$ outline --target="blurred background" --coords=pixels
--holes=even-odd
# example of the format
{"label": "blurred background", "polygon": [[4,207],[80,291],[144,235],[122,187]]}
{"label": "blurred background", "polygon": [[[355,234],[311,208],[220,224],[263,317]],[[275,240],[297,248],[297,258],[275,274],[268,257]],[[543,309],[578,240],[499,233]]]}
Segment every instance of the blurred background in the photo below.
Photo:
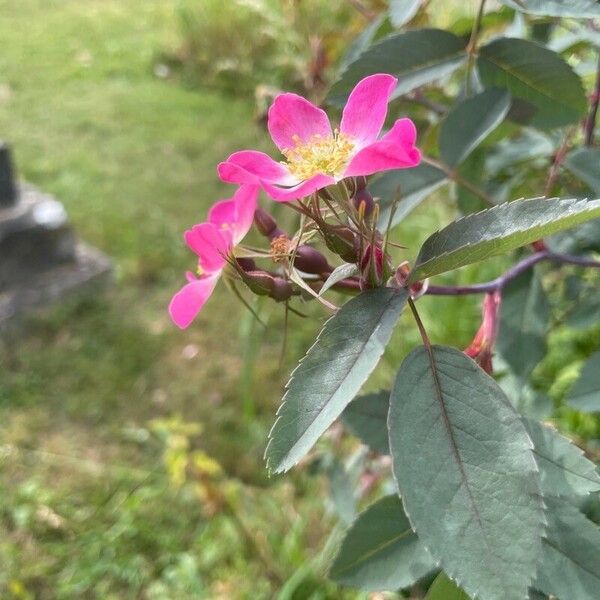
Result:
{"label": "blurred background", "polygon": [[[326,582],[324,571],[331,532],[339,531],[352,480],[336,478],[336,462],[308,465],[284,477],[268,478],[261,457],[288,372],[307,348],[327,315],[319,306],[310,306],[308,319],[292,317],[286,352],[282,361],[283,309],[268,303],[253,305],[269,326],[263,329],[222,285],[190,330],[181,333],[170,322],[165,308],[194,260],[183,244],[182,231],[203,219],[210,204],[232,192],[216,178],[215,164],[237,148],[272,150],[264,129],[265,110],[278,89],[294,90],[317,100],[324,94],[350,42],[386,2],[329,0],[0,0],[0,137],[11,145],[20,176],[63,202],[78,235],[113,259],[113,285],[70,297],[29,317],[20,327],[0,336],[0,597],[20,599],[89,598],[319,598],[367,598]],[[423,310],[435,340],[466,347],[478,324],[478,300],[438,299],[435,310],[426,297]],[[453,213],[443,197],[424,202],[398,237],[411,258],[419,241]],[[417,338],[401,326],[389,354],[368,387],[375,389],[389,381],[394,365]],[[475,10],[475,1],[440,2],[435,17],[441,24]],[[496,276],[503,265],[499,261],[460,272],[465,282]],[[561,385],[558,361],[552,349],[542,370]],[[559,352],[578,352],[584,334],[570,333]],[[444,322],[432,317],[443,303]],[[341,443],[330,436],[322,445]]]}

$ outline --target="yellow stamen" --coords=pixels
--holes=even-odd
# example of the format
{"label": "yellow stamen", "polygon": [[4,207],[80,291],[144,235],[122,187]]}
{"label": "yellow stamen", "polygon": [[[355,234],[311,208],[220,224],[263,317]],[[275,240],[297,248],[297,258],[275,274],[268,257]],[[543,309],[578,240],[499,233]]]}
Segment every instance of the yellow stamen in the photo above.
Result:
{"label": "yellow stamen", "polygon": [[196,270],[198,276],[202,276],[204,274],[204,270],[201,265],[198,265],[197,270],[197,272]]}
{"label": "yellow stamen", "polygon": [[315,175],[320,173],[334,177],[341,176],[349,161],[355,144],[343,134],[335,129],[334,136],[325,138],[318,134],[311,137],[310,141],[304,142],[297,135],[292,137],[295,143],[294,148],[283,150],[289,170],[301,180],[306,180]]}

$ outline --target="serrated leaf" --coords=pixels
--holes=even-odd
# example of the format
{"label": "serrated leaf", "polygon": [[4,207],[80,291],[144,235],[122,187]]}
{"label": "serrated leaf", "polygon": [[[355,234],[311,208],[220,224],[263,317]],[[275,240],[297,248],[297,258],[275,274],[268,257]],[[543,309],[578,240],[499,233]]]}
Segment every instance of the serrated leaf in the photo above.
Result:
{"label": "serrated leaf", "polygon": [[439,136],[439,145],[441,158],[450,166],[455,166],[463,162],[469,155],[505,118],[510,107],[510,95],[506,90],[490,89],[465,100],[456,106],[447,116],[442,123]]}
{"label": "serrated leaf", "polygon": [[546,497],[548,524],[540,564],[538,568],[535,587],[548,594],[564,600],[597,600],[600,587],[600,530],[596,524],[589,520],[567,501],[558,498]]}
{"label": "serrated leaf", "polygon": [[587,18],[600,17],[600,4],[595,0],[501,0],[501,2],[507,6],[530,14],[560,17]]}
{"label": "serrated leaf", "polygon": [[424,600],[470,600],[468,595],[453,582],[446,574],[442,572],[436,578],[430,588]]}
{"label": "serrated leaf", "polygon": [[378,288],[361,294],[348,302],[326,323],[314,344],[292,374],[275,422],[269,436],[269,442],[265,454],[268,468],[276,472],[287,471],[304,456],[355,396],[378,363],[407,300],[407,291],[388,288]]}
{"label": "serrated leaf", "polygon": [[581,450],[567,438],[561,435],[551,427],[545,426],[533,419],[524,418],[524,424],[534,444],[534,452],[541,476],[542,494],[547,495],[558,495],[571,496],[584,495],[600,490],[600,476],[594,463],[586,458]]}
{"label": "serrated leaf", "polygon": [[389,13],[390,19],[395,28],[399,28],[412,19],[416,15],[421,4],[421,0],[390,0],[389,9]]}
{"label": "serrated leaf", "polygon": [[583,148],[570,152],[565,158],[564,164],[566,168],[585,183],[596,193],[600,194],[600,148]]}
{"label": "serrated leaf", "polygon": [[579,377],[567,397],[567,403],[572,407],[583,412],[600,412],[600,351],[590,357],[583,367]]}
{"label": "serrated leaf", "polygon": [[534,270],[530,270],[513,279],[503,288],[500,312],[500,324],[496,347],[507,364],[522,383],[528,379],[536,365],[542,360],[546,353],[547,346],[546,337],[550,319],[550,307],[539,277]]}
{"label": "serrated leaf", "polygon": [[389,449],[387,423],[390,393],[389,391],[381,391],[376,393],[368,394],[358,397],[349,404],[344,411],[342,417],[343,422],[352,433],[371,449],[382,454],[389,454]]}
{"label": "serrated leaf", "polygon": [[343,263],[334,269],[333,271],[325,282],[320,290],[318,295],[321,296],[330,288],[341,281],[358,273],[358,268],[356,264],[348,263]]}
{"label": "serrated leaf", "polygon": [[366,591],[395,591],[412,585],[435,568],[436,562],[414,533],[404,512],[401,501],[397,495],[384,497],[367,508],[349,529],[331,568],[330,577],[336,581]]}
{"label": "serrated leaf", "polygon": [[396,206],[393,218],[391,223],[393,227],[399,223],[419,204],[448,181],[444,172],[437,168],[422,162],[418,167],[386,172],[375,180],[370,186],[371,193],[375,198],[379,198],[380,210],[379,228],[384,231],[389,221],[389,214],[397,194],[399,194],[399,200]]}
{"label": "serrated leaf", "polygon": [[586,111],[586,97],[581,79],[561,56],[534,42],[517,38],[499,38],[480,48],[477,64],[481,81],[486,88],[496,87],[508,90],[512,96],[535,107],[530,124],[540,128],[553,128],[576,123]]}
{"label": "serrated leaf", "polygon": [[445,272],[504,253],[542,238],[591,220],[600,217],[600,200],[552,199],[532,199],[505,203],[475,214],[465,216],[430,236],[423,245],[417,258],[409,281],[411,282]]}
{"label": "serrated leaf", "polygon": [[395,98],[418,87],[449,75],[466,60],[465,43],[462,39],[444,30],[425,28],[391,35],[374,44],[364,52],[352,63],[348,65],[332,88],[328,97],[328,101],[335,104],[343,103],[356,83],[366,76],[382,72],[389,73],[398,77],[399,81],[393,96]]}
{"label": "serrated leaf", "polygon": [[540,477],[533,457],[531,441],[518,415],[496,382],[463,353],[450,347],[434,346],[429,350],[420,346],[407,357],[400,368],[392,394],[388,421],[393,469],[407,514],[418,536],[447,574],[471,596],[488,600],[525,599],[539,556],[543,531],[543,507],[540,489]]}

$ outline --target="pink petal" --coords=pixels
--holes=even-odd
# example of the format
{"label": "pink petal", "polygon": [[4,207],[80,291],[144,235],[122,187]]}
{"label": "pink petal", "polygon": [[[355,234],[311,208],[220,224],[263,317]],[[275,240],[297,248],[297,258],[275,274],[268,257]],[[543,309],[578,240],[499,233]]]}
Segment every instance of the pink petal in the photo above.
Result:
{"label": "pink petal", "polygon": [[272,185],[263,182],[263,189],[275,200],[281,202],[286,202],[308,196],[318,190],[326,187],[330,185],[334,185],[337,181],[332,177],[322,174],[318,174],[295,186],[286,188]]}
{"label": "pink petal", "polygon": [[213,224],[219,228],[232,228],[236,221],[236,202],[232,199],[219,201],[212,206],[208,214],[208,222]]}
{"label": "pink petal", "polygon": [[196,280],[187,284],[178,292],[173,297],[169,306],[169,313],[172,320],[179,328],[184,329],[188,327],[197,315],[212,293],[219,278],[219,273],[214,276]]}
{"label": "pink petal", "polygon": [[377,172],[394,169],[415,167],[420,163],[421,153],[414,145],[416,134],[414,124],[408,119],[401,119],[396,122],[391,130],[380,140],[360,150],[352,159],[345,172],[343,177],[362,176],[367,176]]}
{"label": "pink petal", "polygon": [[359,148],[363,147],[375,141],[379,134],[386,118],[388,102],[397,82],[396,78],[387,74],[375,74],[361,80],[352,91],[344,108],[339,131],[354,140]]}
{"label": "pink petal", "polygon": [[231,183],[244,184],[258,184],[261,180],[284,185],[292,185],[297,183],[297,179],[293,177],[287,168],[283,165],[275,161],[267,154],[256,151],[248,150],[234,153],[225,161],[218,165],[218,174],[223,181]]}
{"label": "pink petal", "polygon": [[233,240],[235,244],[239,243],[248,232],[252,225],[257,204],[259,187],[254,185],[242,185],[236,192],[233,197],[233,201],[235,205],[235,217],[234,236]]}
{"label": "pink petal", "polygon": [[303,142],[307,142],[314,136],[318,135],[324,138],[332,137],[331,125],[325,112],[300,96],[290,93],[280,95],[275,99],[268,112],[268,128],[272,138],[279,149],[283,150],[295,147],[298,138]]}
{"label": "pink petal", "polygon": [[184,238],[189,248],[198,255],[201,268],[206,272],[211,273],[222,269],[226,262],[225,258],[229,251],[232,245],[232,232],[228,230],[219,229],[214,223],[202,223],[185,232]]}

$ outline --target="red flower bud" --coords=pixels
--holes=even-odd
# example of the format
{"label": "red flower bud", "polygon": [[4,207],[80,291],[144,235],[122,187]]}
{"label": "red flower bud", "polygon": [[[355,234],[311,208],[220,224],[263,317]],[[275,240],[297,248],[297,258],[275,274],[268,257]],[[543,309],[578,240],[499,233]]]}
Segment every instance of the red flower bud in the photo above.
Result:
{"label": "red flower bud", "polygon": [[473,359],[489,374],[493,374],[493,368],[492,361],[494,344],[497,336],[498,326],[498,319],[501,300],[501,293],[497,291],[486,295],[483,306],[483,318],[482,323],[473,340],[464,352]]}
{"label": "red flower bud", "polygon": [[254,223],[260,234],[271,240],[277,237],[286,236],[285,232],[278,228],[276,221],[269,213],[262,208],[258,207],[255,211],[254,216]]}
{"label": "red flower bud", "polygon": [[317,250],[311,246],[307,245],[302,245],[297,248],[295,256],[294,264],[297,268],[306,273],[321,275],[331,273],[332,269],[323,255]]}

